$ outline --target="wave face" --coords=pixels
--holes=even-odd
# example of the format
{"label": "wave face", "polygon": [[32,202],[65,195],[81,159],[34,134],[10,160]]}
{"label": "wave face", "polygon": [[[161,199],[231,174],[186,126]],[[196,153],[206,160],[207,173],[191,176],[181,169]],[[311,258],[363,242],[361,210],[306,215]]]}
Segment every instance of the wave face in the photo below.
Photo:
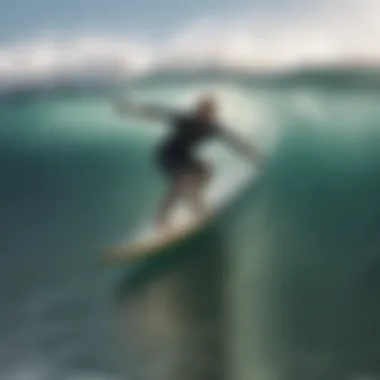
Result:
{"label": "wave face", "polygon": [[[362,375],[375,375],[379,370],[379,261],[380,181],[378,176],[379,154],[379,93],[352,86],[333,85],[334,80],[316,80],[330,76],[314,72],[299,86],[300,80],[267,76],[264,80],[241,74],[194,74],[150,77],[123,87],[83,91],[58,89],[0,103],[0,173],[3,181],[0,190],[1,223],[0,288],[0,378],[7,380],[27,376],[40,379],[118,378],[115,347],[110,344],[106,329],[110,322],[106,304],[119,274],[96,270],[90,265],[99,249],[120,240],[139,223],[150,217],[165,184],[151,161],[151,150],[166,131],[163,125],[155,125],[132,119],[121,120],[113,112],[110,102],[113,96],[128,95],[138,100],[185,108],[202,92],[215,92],[220,100],[222,120],[240,135],[258,145],[269,156],[267,168],[260,182],[260,191],[248,191],[233,215],[223,226],[223,236],[229,248],[232,299],[230,307],[235,318],[236,378],[281,379],[346,379]],[[248,168],[239,158],[217,142],[201,150],[214,167],[219,190],[232,183],[238,185]],[[343,76],[351,82],[354,75],[337,71],[334,78]],[[207,252],[207,246],[200,241],[198,248]]]}

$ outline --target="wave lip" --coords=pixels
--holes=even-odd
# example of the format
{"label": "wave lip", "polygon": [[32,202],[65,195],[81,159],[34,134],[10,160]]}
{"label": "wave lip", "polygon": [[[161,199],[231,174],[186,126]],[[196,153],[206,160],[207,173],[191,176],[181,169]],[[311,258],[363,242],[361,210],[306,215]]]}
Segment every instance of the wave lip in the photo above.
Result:
{"label": "wave lip", "polygon": [[307,67],[380,68],[380,51],[377,44],[380,39],[380,6],[377,0],[336,0],[332,2],[318,2],[318,4],[289,7],[279,14],[273,10],[241,9],[234,12],[211,14],[199,19],[189,20],[188,24],[158,42],[148,29],[144,38],[121,35],[87,34],[65,39],[55,37],[46,33],[43,38],[31,39],[7,46],[0,46],[0,85],[4,87],[34,83],[43,81],[60,82],[75,78],[82,80],[93,81],[105,78],[117,81],[121,78],[161,71],[190,70],[231,70],[248,73],[303,70]]}
{"label": "wave lip", "polygon": [[[291,88],[312,86],[316,88],[360,90],[367,91],[380,91],[380,66],[347,66],[312,66],[294,70],[263,72],[251,72],[223,69],[184,70],[180,69],[153,71],[137,77],[135,84],[142,85],[152,83],[160,83],[164,85],[168,83],[187,84],[219,83],[225,80],[231,80],[235,83],[244,86],[252,86],[256,88]],[[118,90],[124,91],[128,78],[115,76],[114,71],[105,69],[86,72],[80,72],[55,77],[39,78],[34,80],[0,83],[0,102],[15,102],[33,100],[47,96],[51,97],[62,96],[114,96]]]}

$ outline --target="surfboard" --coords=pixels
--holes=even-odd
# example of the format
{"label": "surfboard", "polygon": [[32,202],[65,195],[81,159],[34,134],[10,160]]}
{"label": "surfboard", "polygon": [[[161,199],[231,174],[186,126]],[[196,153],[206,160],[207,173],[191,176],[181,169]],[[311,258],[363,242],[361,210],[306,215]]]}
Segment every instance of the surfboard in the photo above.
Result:
{"label": "surfboard", "polygon": [[[207,227],[219,218],[225,212],[227,207],[236,199],[245,187],[244,186],[257,176],[251,171],[241,172],[241,177],[235,180],[241,185],[237,186],[230,180],[228,184],[215,182],[214,187],[210,189],[210,195],[216,194],[216,189],[224,189],[224,192],[219,193],[218,197],[210,197],[208,202],[209,208],[207,216],[200,218],[185,218],[185,222],[173,223],[171,227],[164,232],[160,232],[153,227],[146,228],[146,231],[141,233],[141,228],[136,229],[140,232],[130,234],[124,242],[105,250],[101,255],[101,260],[105,265],[114,264],[126,264],[159,256],[164,252],[173,249],[198,234],[207,231]],[[235,191],[230,191],[232,186]]]}
{"label": "surfboard", "polygon": [[205,228],[213,220],[216,215],[216,211],[203,218],[195,218],[192,220],[177,226],[169,228],[164,232],[153,231],[144,238],[142,239],[131,239],[133,240],[107,250],[103,256],[104,263],[112,263],[134,261],[132,260],[151,257],[176,243],[179,244],[188,238],[190,238],[199,231]]}

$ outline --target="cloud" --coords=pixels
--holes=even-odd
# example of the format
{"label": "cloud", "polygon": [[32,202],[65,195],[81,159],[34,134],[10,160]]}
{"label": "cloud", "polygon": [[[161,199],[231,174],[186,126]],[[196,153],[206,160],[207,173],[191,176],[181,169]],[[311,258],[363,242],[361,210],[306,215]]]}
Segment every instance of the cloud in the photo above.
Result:
{"label": "cloud", "polygon": [[181,32],[173,40],[166,59],[167,63],[173,62],[185,64],[189,62],[209,64],[217,64],[238,67],[278,67],[320,63],[341,62],[356,60],[380,60],[380,50],[378,46],[380,35],[380,3],[370,0],[369,1],[335,2],[331,4],[326,4],[321,8],[311,7],[285,12],[281,18],[265,13],[258,13],[254,11],[247,11],[240,14],[202,20]]}
{"label": "cloud", "polygon": [[0,47],[0,80],[26,80],[83,71],[100,70],[113,70],[115,74],[132,73],[141,73],[160,67],[200,67],[209,66],[230,67],[238,69],[281,68],[309,64],[345,62],[380,62],[380,50],[377,45],[380,38],[380,2],[373,0],[358,0],[344,1],[340,0],[287,9],[281,13],[259,11],[252,9],[225,14],[215,14],[195,20],[176,32],[170,37],[157,43],[130,38],[123,36],[82,35],[65,41],[49,38],[31,40],[8,47]]}

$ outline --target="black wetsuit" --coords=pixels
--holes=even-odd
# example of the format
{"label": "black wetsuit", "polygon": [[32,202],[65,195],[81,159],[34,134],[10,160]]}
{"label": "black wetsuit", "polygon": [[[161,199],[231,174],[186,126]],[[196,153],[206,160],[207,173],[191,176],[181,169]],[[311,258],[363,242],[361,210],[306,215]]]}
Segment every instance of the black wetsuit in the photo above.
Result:
{"label": "black wetsuit", "polygon": [[198,118],[197,115],[176,115],[171,121],[173,129],[171,133],[160,146],[158,150],[157,161],[162,171],[171,178],[181,174],[188,173],[203,173],[206,168],[205,164],[195,157],[195,151],[199,144],[219,134],[221,129],[217,123],[213,122],[204,121]]}

